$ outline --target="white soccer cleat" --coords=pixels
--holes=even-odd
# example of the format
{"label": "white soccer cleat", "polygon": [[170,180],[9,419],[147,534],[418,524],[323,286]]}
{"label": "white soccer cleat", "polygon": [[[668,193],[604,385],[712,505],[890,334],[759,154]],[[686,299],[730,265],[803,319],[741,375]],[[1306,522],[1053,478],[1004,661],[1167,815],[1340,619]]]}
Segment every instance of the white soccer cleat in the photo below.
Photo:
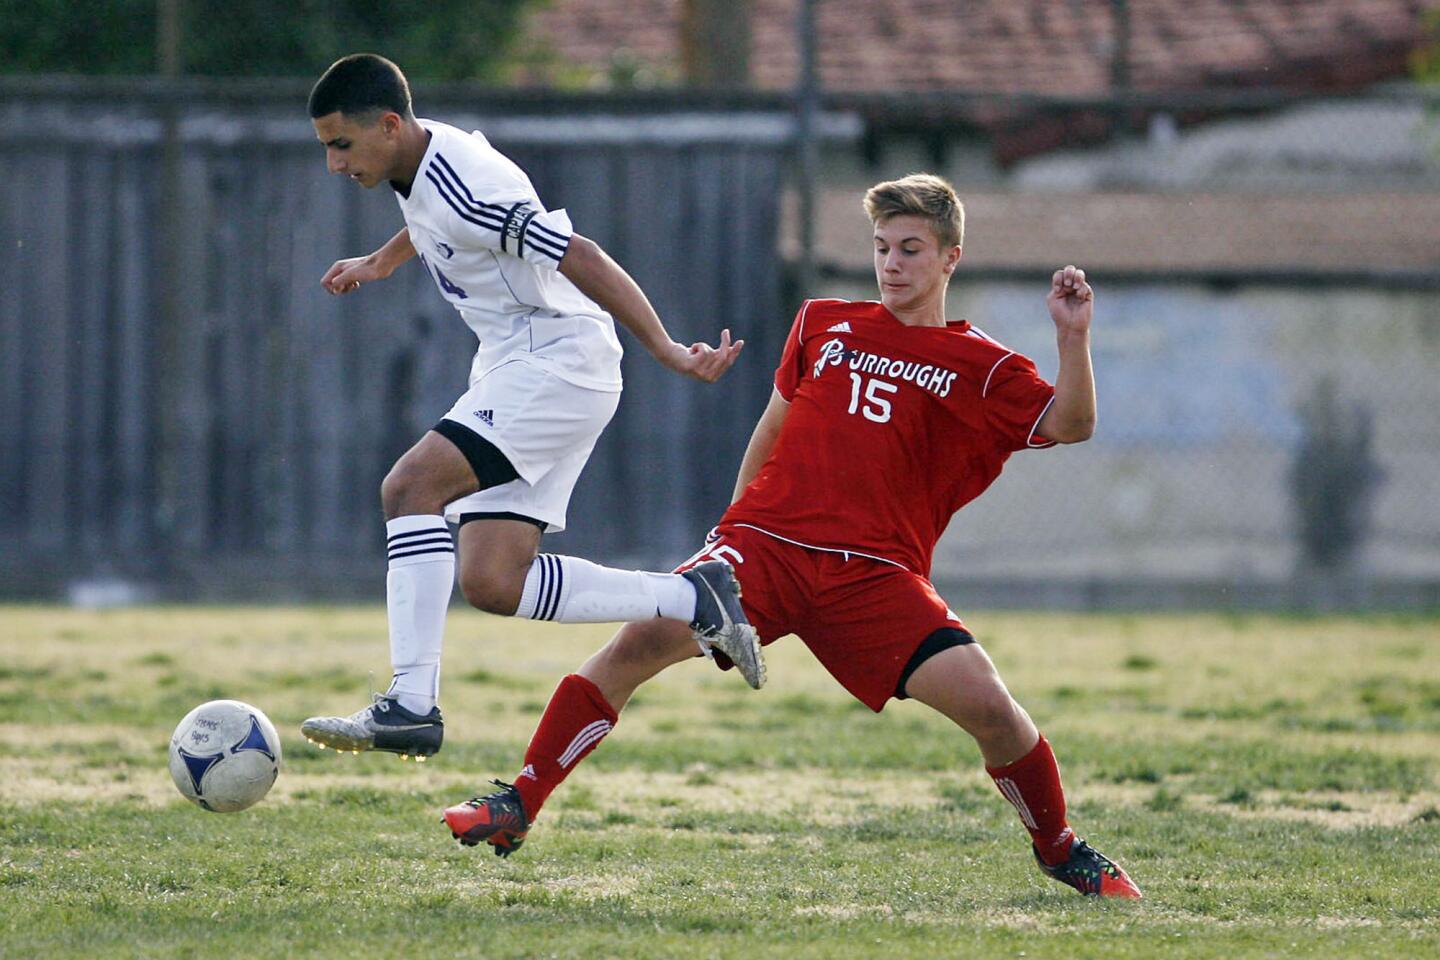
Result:
{"label": "white soccer cleat", "polygon": [[341,753],[348,751],[353,754],[373,750],[395,753],[403,758],[421,760],[439,751],[443,740],[443,719],[437,706],[429,714],[422,716],[409,711],[392,698],[375,694],[374,703],[348,717],[311,717],[301,724],[301,733],[320,748],[330,747]]}

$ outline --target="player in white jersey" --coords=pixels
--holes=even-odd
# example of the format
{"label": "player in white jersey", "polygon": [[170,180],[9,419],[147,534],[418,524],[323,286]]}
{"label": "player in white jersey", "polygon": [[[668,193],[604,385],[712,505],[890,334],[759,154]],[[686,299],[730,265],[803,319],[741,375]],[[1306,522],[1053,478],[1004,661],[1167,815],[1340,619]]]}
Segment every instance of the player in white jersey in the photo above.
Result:
{"label": "player in white jersey", "polygon": [[563,530],[573,485],[619,401],[621,352],[612,317],[628,328],[664,367],[712,383],[732,365],[744,344],[722,331],[719,347],[674,342],[636,282],[595,243],[574,232],[564,210],[546,211],[525,173],[481,136],[414,116],[407,82],[396,64],[373,54],[355,54],[337,61],[318,79],[308,109],[330,169],[368,188],[387,182],[398,199],[406,226],[371,255],[336,261],[320,282],[338,296],[385,277],[416,255],[480,341],[467,390],[438,424],[398,460],[381,485],[389,559],[387,594],[393,676],[388,691],[351,717],[311,717],[301,727],[311,741],[341,750],[382,750],[422,759],[440,749],[444,725],[437,705],[442,631],[456,571],[456,549],[446,520],[459,523],[459,581],[466,600],[487,612],[563,622],[605,622],[673,618],[689,623],[697,638],[745,664],[746,681],[757,688],[765,678],[757,637],[738,603],[739,586],[729,566],[717,563],[695,575],[616,570],[575,558],[537,553],[542,532]]}

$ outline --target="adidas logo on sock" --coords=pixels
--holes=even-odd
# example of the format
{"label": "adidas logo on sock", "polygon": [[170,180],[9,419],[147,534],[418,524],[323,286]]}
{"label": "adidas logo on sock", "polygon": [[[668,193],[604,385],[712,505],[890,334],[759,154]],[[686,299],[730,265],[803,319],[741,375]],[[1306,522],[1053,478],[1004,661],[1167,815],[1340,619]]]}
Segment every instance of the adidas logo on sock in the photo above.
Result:
{"label": "adidas logo on sock", "polygon": [[517,780],[523,778],[527,778],[538,780],[533,765],[526,763]]}
{"label": "adidas logo on sock", "polygon": [[474,411],[474,415],[488,426],[494,427],[493,409],[482,409]]}
{"label": "adidas logo on sock", "polygon": [[844,332],[849,333],[853,332],[848,322],[849,321],[842,321],[827,328],[827,332]]}

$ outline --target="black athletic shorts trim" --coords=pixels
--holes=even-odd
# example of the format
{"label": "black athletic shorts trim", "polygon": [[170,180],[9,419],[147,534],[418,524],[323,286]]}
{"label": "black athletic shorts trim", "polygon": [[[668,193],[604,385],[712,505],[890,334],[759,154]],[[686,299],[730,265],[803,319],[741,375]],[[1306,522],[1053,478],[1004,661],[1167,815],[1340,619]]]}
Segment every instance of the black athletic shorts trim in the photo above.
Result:
{"label": "black athletic shorts trim", "polygon": [[910,658],[900,676],[894,695],[895,700],[909,699],[904,689],[910,677],[925,661],[946,649],[975,643],[974,637],[967,631],[951,627],[942,627],[926,637]]}
{"label": "black athletic shorts trim", "polygon": [[543,533],[547,526],[547,522],[521,514],[509,512],[472,512],[461,514],[459,520],[460,526],[473,521],[491,519],[504,519],[525,522],[537,526]]}
{"label": "black athletic shorts trim", "polygon": [[455,445],[465,457],[471,466],[482,490],[515,480],[520,476],[506,456],[492,443],[458,422],[442,418],[432,429]]}

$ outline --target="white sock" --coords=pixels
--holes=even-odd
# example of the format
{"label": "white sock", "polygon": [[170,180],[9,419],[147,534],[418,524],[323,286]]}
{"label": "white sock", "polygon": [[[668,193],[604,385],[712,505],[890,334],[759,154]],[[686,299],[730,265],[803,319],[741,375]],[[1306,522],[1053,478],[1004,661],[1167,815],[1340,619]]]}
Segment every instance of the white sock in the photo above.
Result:
{"label": "white sock", "polygon": [[410,515],[387,521],[387,547],[388,551],[387,598],[393,678],[387,694],[411,711],[425,716],[438,702],[439,668],[444,626],[454,581],[455,559],[453,539],[442,515]]}
{"label": "white sock", "polygon": [[574,557],[540,554],[528,572],[516,616],[567,623],[626,622],[668,617],[690,622],[695,616],[696,595],[694,586],[681,575],[619,570]]}

